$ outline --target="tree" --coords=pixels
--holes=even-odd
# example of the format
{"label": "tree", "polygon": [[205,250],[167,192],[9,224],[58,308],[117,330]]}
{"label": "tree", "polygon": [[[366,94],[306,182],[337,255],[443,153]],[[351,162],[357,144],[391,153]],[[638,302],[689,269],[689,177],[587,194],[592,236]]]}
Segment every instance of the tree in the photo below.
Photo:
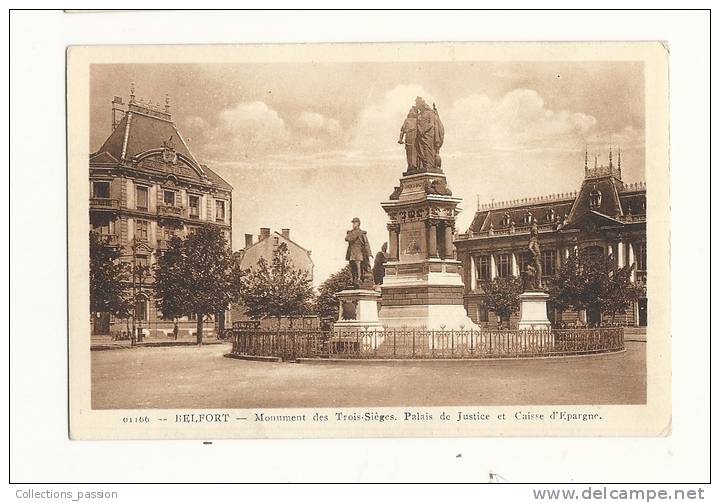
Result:
{"label": "tree", "polygon": [[551,305],[561,310],[572,308],[579,310],[585,309],[589,314],[593,313],[591,324],[599,323],[601,314],[611,314],[614,322],[616,313],[625,311],[640,295],[639,288],[629,280],[633,269],[628,266],[618,269],[612,257],[586,251],[572,255],[564,262],[550,282],[549,292]]}
{"label": "tree", "polygon": [[350,267],[351,266],[347,265],[333,274],[319,286],[315,306],[315,311],[321,319],[337,319],[339,310],[339,301],[336,295],[338,292],[347,289],[352,283],[352,277]]}
{"label": "tree", "polygon": [[296,316],[305,314],[310,311],[310,304],[314,296],[311,280],[307,271],[295,268],[289,254],[286,243],[281,243],[274,252],[272,260],[269,264],[264,258],[260,258],[255,267],[245,270],[238,293],[239,298],[249,316],[254,319],[275,318],[279,327],[281,318],[285,316]]}
{"label": "tree", "polygon": [[120,260],[121,253],[118,249],[107,246],[103,237],[92,230],[89,235],[90,249],[90,312],[109,312],[119,317],[128,317],[132,307],[132,300],[128,290],[128,286],[130,279],[130,265]]}
{"label": "tree", "polygon": [[549,295],[548,303],[551,308],[557,309],[560,313],[572,308],[577,304],[576,300],[580,297],[581,283],[578,276],[579,272],[578,256],[573,252],[561,265],[556,271],[555,275],[547,282],[547,292]]}
{"label": "tree", "polygon": [[500,320],[509,325],[509,320],[511,315],[518,312],[520,307],[519,296],[522,292],[522,285],[519,278],[511,277],[497,277],[491,282],[485,282],[482,287],[486,294],[486,299],[487,307],[493,310],[500,318]]}
{"label": "tree", "polygon": [[196,340],[198,345],[202,344],[203,336],[203,323],[205,315],[218,313],[224,311],[233,299],[237,284],[241,279],[241,271],[233,256],[221,230],[217,227],[208,225],[201,227],[184,239],[175,237],[170,240],[168,250],[158,259],[155,274],[156,304],[166,318],[195,315],[197,322]]}
{"label": "tree", "polygon": [[608,286],[609,293],[604,308],[604,312],[611,314],[613,324],[617,313],[623,313],[636,301],[642,296],[642,288],[634,283],[630,281],[634,266],[626,266],[617,270],[611,275]]}

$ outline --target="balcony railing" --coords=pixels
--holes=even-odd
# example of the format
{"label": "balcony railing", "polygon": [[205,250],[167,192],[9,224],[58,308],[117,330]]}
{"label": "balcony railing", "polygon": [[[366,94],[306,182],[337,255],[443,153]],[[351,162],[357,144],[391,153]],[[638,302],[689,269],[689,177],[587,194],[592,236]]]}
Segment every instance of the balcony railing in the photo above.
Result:
{"label": "balcony railing", "polygon": [[101,210],[117,210],[119,207],[119,199],[94,197],[90,199],[90,209]]}
{"label": "balcony railing", "polygon": [[186,208],[181,206],[168,205],[164,204],[158,206],[157,212],[160,217],[173,218],[184,218],[187,213]]}
{"label": "balcony railing", "polygon": [[[496,229],[481,231],[480,232],[466,233],[459,234],[457,239],[462,240],[480,237],[490,237],[520,234],[529,234],[532,226],[530,225],[519,225],[521,226],[509,227],[501,227]],[[538,232],[551,232],[557,230],[559,223],[543,223],[538,225]]]}
{"label": "balcony railing", "polygon": [[115,247],[119,246],[119,235],[115,234],[99,234],[99,238],[104,246]]}

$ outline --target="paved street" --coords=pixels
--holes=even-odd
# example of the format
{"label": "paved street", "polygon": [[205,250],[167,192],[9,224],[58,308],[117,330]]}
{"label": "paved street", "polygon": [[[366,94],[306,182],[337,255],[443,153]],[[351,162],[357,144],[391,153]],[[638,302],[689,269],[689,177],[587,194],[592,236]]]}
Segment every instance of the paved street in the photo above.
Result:
{"label": "paved street", "polygon": [[256,362],[223,358],[230,347],[228,343],[201,347],[161,347],[92,352],[92,402],[95,409],[172,408],[225,408],[395,406],[517,405],[626,404],[644,403],[646,394],[645,342],[626,342],[627,351],[621,354],[546,360],[417,362],[399,364],[309,364]]}

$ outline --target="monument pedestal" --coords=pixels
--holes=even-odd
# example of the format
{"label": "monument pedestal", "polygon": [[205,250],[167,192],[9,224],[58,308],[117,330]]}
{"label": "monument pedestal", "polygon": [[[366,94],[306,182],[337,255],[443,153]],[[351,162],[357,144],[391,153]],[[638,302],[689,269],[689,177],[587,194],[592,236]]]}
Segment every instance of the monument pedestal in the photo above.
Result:
{"label": "monument pedestal", "polygon": [[389,259],[386,264],[382,287],[382,305],[379,318],[386,328],[398,328],[436,330],[466,330],[478,328],[467,315],[463,300],[464,288],[460,272],[461,263],[455,259],[453,236],[460,199],[452,196],[444,174],[439,170],[431,172],[421,172],[405,173],[389,200],[381,203],[389,218]]}
{"label": "monument pedestal", "polygon": [[519,296],[520,302],[520,319],[518,326],[518,330],[551,330],[551,323],[547,316],[547,302],[549,295],[543,292],[524,292]]}
{"label": "monument pedestal", "polygon": [[339,316],[333,327],[333,334],[331,342],[334,346],[335,352],[341,352],[348,349],[348,345],[359,345],[364,350],[375,349],[384,341],[383,326],[378,317],[378,307],[377,302],[381,295],[377,291],[364,289],[343,290],[336,294],[339,300]]}

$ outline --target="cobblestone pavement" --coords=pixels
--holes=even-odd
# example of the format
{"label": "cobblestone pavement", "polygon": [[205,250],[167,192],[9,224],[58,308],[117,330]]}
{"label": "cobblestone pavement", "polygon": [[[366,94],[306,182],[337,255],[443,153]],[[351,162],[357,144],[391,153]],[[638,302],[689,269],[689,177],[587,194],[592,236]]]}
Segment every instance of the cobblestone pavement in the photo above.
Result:
{"label": "cobblestone pavement", "polygon": [[297,407],[513,405],[640,404],[646,401],[645,342],[627,342],[625,353],[572,358],[501,361],[456,361],[368,364],[345,363],[316,365],[310,364],[257,362],[223,358],[230,348],[229,344],[195,347],[146,347],[117,351],[92,351],[92,397],[93,409],[166,408],[252,408]]}

